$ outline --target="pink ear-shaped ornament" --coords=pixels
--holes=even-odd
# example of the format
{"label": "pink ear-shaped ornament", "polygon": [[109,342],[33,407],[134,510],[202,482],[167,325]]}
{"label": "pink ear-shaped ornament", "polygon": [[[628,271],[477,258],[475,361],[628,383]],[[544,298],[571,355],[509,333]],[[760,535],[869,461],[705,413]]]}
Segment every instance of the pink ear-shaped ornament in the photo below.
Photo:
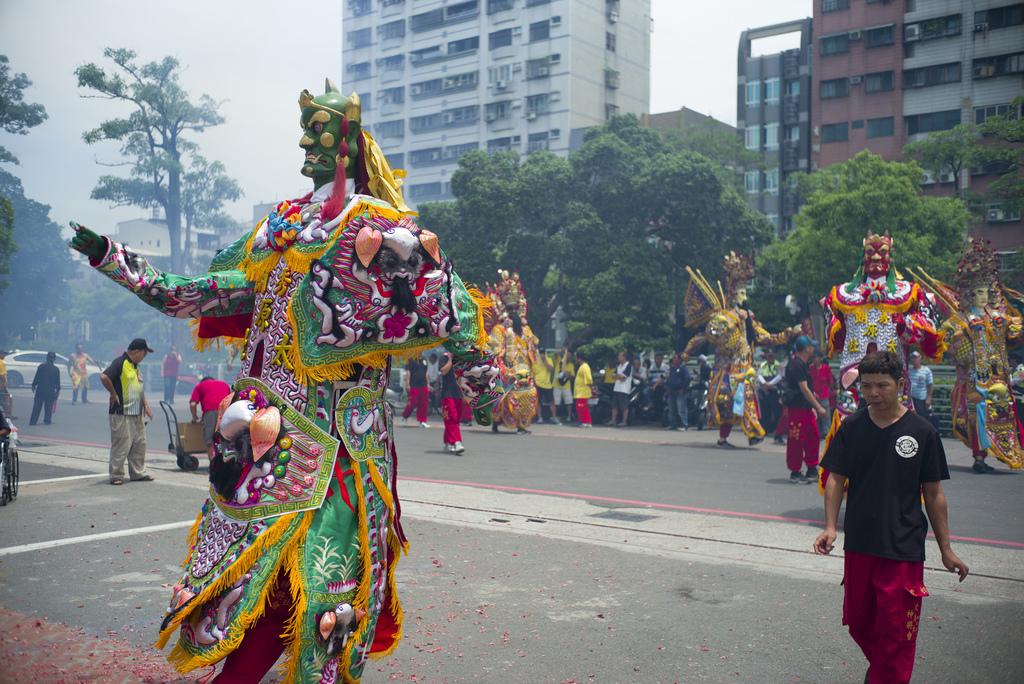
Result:
{"label": "pink ear-shaped ornament", "polygon": [[250,423],[250,439],[253,450],[253,460],[258,461],[277,440],[281,424],[281,416],[279,411],[276,407],[272,406],[265,409],[258,410]]}
{"label": "pink ear-shaped ornament", "polygon": [[859,376],[859,370],[855,367],[848,370],[842,375],[841,380],[843,388],[846,389],[850,388]]}
{"label": "pink ear-shaped ornament", "polygon": [[319,631],[323,639],[327,640],[333,630],[336,623],[336,617],[334,611],[329,611],[324,613],[319,623]]}
{"label": "pink ear-shaped ornament", "polygon": [[355,242],[355,248],[357,256],[364,268],[368,266],[376,255],[383,241],[383,237],[380,231],[369,227],[363,226],[358,233]]}
{"label": "pink ear-shaped ornament", "polygon": [[430,254],[434,261],[434,262],[439,264],[441,262],[440,253],[437,236],[429,230],[421,230],[418,237],[421,244],[426,251]]}

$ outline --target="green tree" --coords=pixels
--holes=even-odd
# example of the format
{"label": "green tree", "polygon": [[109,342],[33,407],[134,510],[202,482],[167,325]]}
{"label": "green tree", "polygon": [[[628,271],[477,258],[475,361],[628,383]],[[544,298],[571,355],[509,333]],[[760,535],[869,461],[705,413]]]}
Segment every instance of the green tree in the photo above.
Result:
{"label": "green tree", "polygon": [[944,173],[953,173],[956,197],[968,200],[970,193],[969,189],[961,190],[960,185],[961,172],[969,170],[981,161],[977,127],[973,125],[959,125],[949,130],[931,133],[924,139],[905,145],[902,151],[904,157],[914,160],[936,180]]}
{"label": "green tree", "polygon": [[5,285],[0,292],[0,345],[9,346],[13,340],[32,340],[40,323],[65,309],[67,290],[65,281],[72,271],[71,255],[61,234],[61,228],[49,218],[50,207],[25,197],[20,180],[4,170],[0,170],[0,194],[9,199],[14,218],[13,239],[20,247],[17,256],[11,260],[8,280],[0,281],[0,286]]}
{"label": "green tree", "polygon": [[988,118],[977,127],[981,137],[980,163],[999,165],[1002,171],[1000,178],[988,186],[985,198],[989,201],[1002,202],[1004,210],[1010,212],[1021,212],[1024,208],[1024,129],[1024,94],[1014,99],[1006,114]]}
{"label": "green tree", "polygon": [[[48,118],[43,105],[36,103],[28,103],[24,101],[24,91],[33,84],[24,73],[14,74],[10,73],[8,56],[0,54],[0,127],[8,133],[26,135],[29,129],[39,125]],[[0,162],[18,163],[17,158],[0,145]]]}
{"label": "green tree", "polygon": [[672,149],[678,152],[690,151],[699,154],[713,161],[720,169],[729,183],[739,186],[743,182],[739,170],[744,169],[763,168],[766,164],[759,153],[745,148],[742,137],[725,124],[709,117],[699,124],[691,125],[681,130],[671,129],[663,131],[663,135]]}
{"label": "green tree", "polygon": [[101,177],[91,196],[117,206],[162,207],[166,218],[171,251],[171,271],[182,274],[184,268],[182,237],[184,156],[196,153],[197,145],[186,136],[223,123],[224,119],[218,112],[219,104],[207,95],[200,96],[198,103],[193,103],[180,83],[181,66],[174,57],[166,57],[161,61],[138,65],[135,51],[107,48],[103,55],[114,63],[115,69],[111,75],[92,62],[75,70],[79,86],[90,93],[82,97],[106,99],[129,105],[133,110],[127,117],[108,120],[82,135],[86,142],[115,141],[121,143],[122,165],[130,167],[129,178],[107,175]]}
{"label": "green tree", "polygon": [[799,191],[806,201],[796,220],[796,228],[785,240],[773,243],[759,257],[759,269],[774,274],[777,292],[821,298],[835,285],[847,280],[854,274],[861,260],[862,242],[869,229],[879,234],[888,230],[894,241],[894,261],[897,267],[908,266],[921,267],[939,279],[946,279],[955,267],[960,245],[969,226],[969,213],[962,202],[954,198],[932,198],[921,194],[922,170],[916,163],[887,162],[865,150],[851,159],[822,169],[811,175],[797,175]]}
{"label": "green tree", "polygon": [[189,170],[182,176],[181,189],[181,200],[182,212],[185,223],[185,234],[183,255],[184,273],[189,272],[192,229],[221,229],[235,223],[221,211],[225,202],[238,200],[244,194],[237,182],[226,174],[226,169],[220,161],[211,163],[199,154],[191,154]]}

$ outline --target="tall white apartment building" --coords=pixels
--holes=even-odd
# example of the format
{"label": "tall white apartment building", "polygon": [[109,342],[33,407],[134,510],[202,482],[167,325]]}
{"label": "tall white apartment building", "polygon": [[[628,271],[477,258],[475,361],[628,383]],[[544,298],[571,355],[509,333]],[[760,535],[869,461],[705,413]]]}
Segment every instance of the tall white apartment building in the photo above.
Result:
{"label": "tall white apartment building", "polygon": [[363,102],[363,121],[394,167],[407,169],[404,197],[411,208],[420,202],[451,198],[449,180],[462,153],[479,148],[488,152],[512,150],[524,155],[544,149],[564,156],[582,144],[583,131],[619,113],[646,114],[650,107],[650,0],[344,0],[343,93],[358,92]]}

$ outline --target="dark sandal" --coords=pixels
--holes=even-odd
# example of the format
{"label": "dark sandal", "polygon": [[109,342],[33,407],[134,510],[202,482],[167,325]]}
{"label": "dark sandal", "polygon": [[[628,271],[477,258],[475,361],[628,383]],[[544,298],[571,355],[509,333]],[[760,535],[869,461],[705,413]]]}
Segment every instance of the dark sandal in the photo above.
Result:
{"label": "dark sandal", "polygon": [[112,485],[123,485],[123,480],[121,479],[115,479],[110,481],[111,486]]}
{"label": "dark sandal", "polygon": [[147,475],[145,476],[131,481],[136,482],[149,482],[154,481],[155,477],[154,479],[152,476]]}

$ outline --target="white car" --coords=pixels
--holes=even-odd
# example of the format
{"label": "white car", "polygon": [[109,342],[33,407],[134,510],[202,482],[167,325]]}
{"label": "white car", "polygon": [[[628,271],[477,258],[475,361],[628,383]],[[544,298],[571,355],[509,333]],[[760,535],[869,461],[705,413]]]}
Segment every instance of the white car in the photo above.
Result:
{"label": "white car", "polygon": [[[7,378],[9,390],[20,387],[30,387],[38,366],[45,363],[47,352],[43,351],[21,351],[15,350],[7,354],[4,360],[7,370]],[[60,354],[56,354],[55,363],[61,374],[61,389],[68,389],[72,387],[71,378],[67,370],[68,358]],[[89,389],[94,390],[102,389],[102,383],[99,377],[102,371],[107,365],[100,361],[101,369],[92,364],[88,365],[89,381]]]}

